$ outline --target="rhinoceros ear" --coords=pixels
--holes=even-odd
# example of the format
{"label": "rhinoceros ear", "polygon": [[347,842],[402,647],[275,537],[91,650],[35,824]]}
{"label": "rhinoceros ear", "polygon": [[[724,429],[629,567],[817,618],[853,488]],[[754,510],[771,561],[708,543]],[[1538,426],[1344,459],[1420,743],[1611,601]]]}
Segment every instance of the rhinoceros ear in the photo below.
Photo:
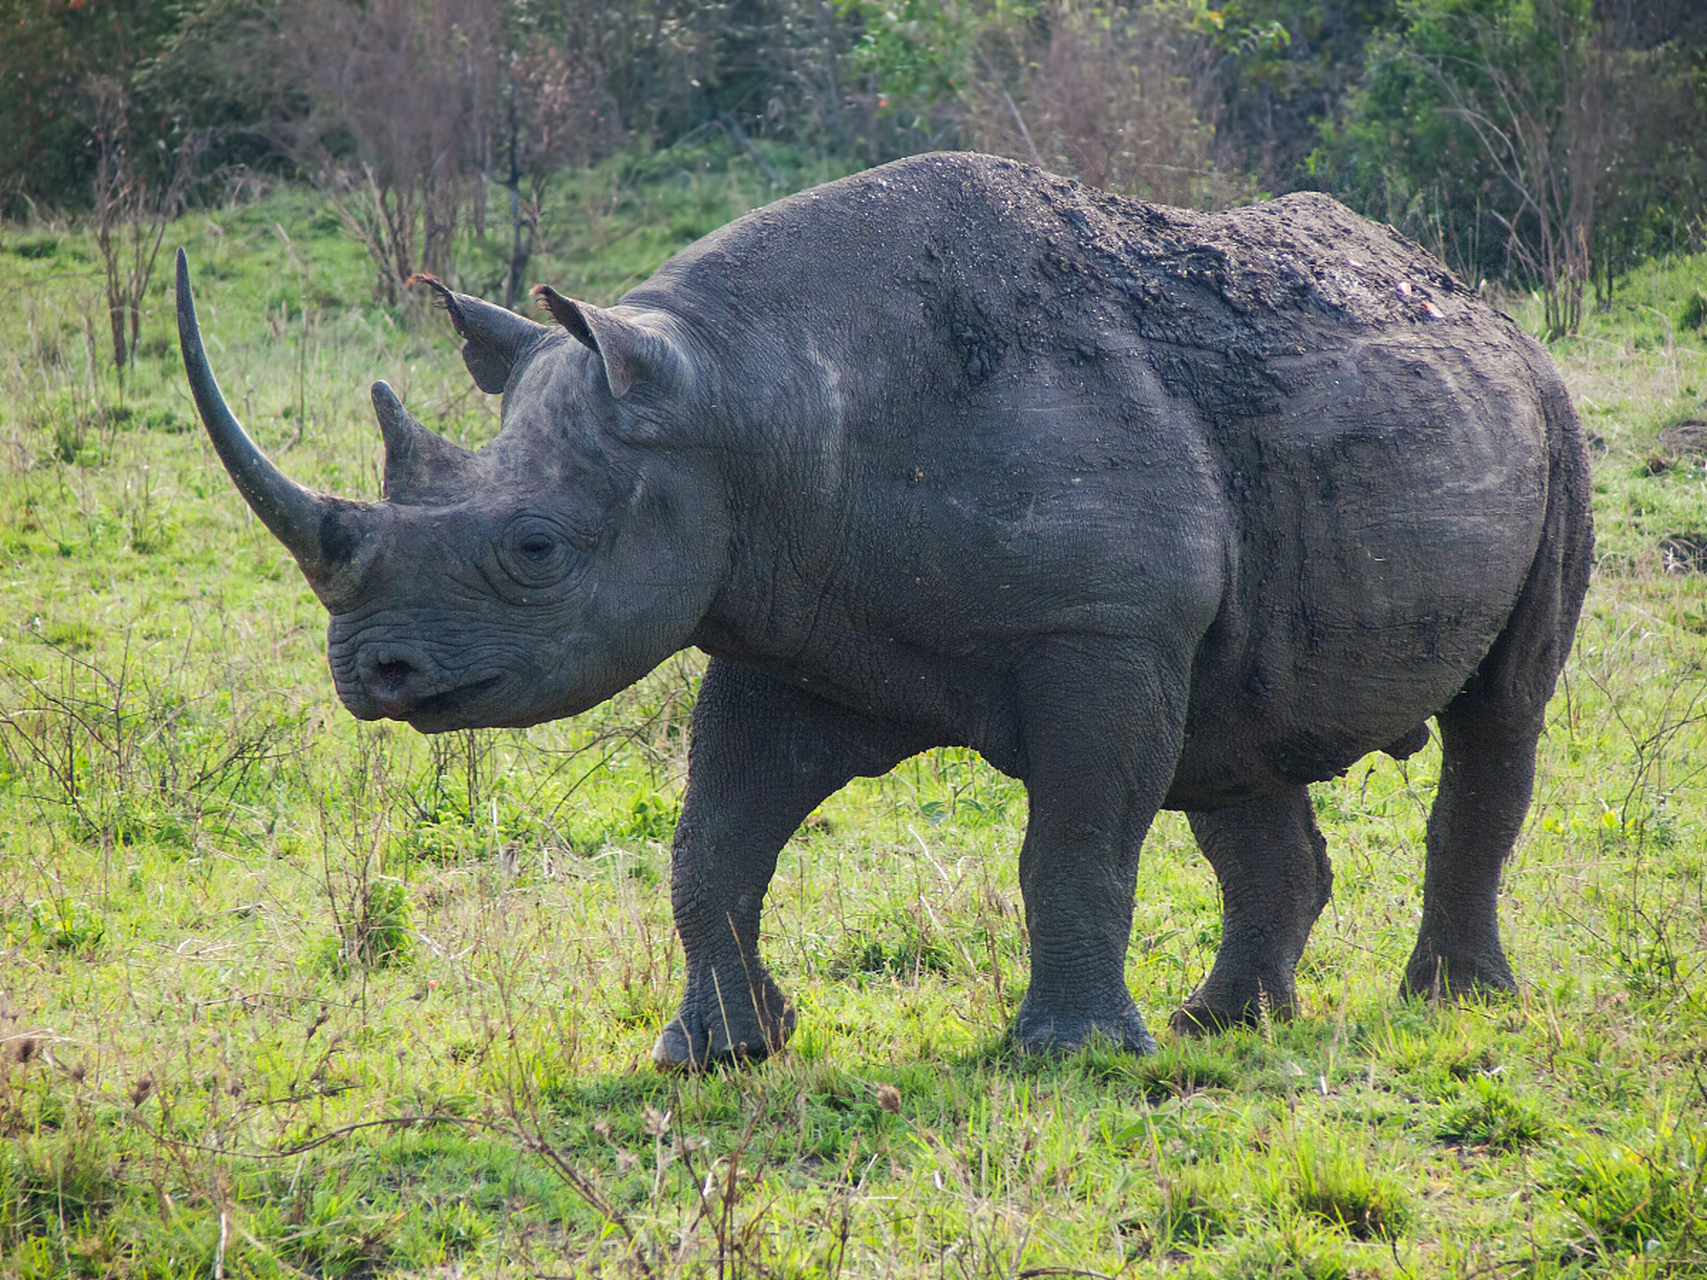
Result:
{"label": "rhinoceros ear", "polygon": [[612,396],[619,400],[626,399],[637,386],[660,393],[677,389],[685,373],[685,359],[676,344],[659,331],[611,311],[564,297],[548,285],[535,285],[532,294],[546,305],[555,319],[577,339],[601,358]]}
{"label": "rhinoceros ear", "polygon": [[426,284],[436,292],[438,303],[446,309],[457,333],[465,339],[463,354],[465,363],[481,390],[493,395],[503,391],[516,364],[551,330],[509,310],[470,296],[453,292],[434,277],[425,273],[412,276],[409,282]]}

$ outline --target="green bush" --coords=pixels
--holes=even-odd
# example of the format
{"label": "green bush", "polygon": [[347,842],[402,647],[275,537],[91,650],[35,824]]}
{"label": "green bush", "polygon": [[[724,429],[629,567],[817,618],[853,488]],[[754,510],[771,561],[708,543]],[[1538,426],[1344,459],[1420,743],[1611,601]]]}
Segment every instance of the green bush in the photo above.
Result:
{"label": "green bush", "polygon": [[385,876],[355,887],[345,904],[335,934],[320,941],[316,959],[320,967],[342,978],[356,969],[378,970],[403,966],[410,959],[414,935],[410,926],[411,906],[404,883]]}
{"label": "green bush", "polygon": [[1707,291],[1696,289],[1687,300],[1678,321],[1684,329],[1701,330],[1707,327]]}

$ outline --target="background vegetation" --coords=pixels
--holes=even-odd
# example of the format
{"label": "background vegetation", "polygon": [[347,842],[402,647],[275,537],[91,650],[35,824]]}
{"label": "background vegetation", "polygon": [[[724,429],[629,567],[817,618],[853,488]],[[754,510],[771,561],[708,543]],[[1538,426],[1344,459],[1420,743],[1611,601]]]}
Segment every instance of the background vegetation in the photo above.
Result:
{"label": "background vegetation", "polygon": [[[1702,66],[1690,8],[1468,4],[823,7],[103,4],[3,4],[5,223],[0,234],[0,785],[0,1276],[1528,1276],[1707,1274],[1707,670],[1706,280],[1695,169]],[[1545,332],[1594,438],[1600,569],[1545,740],[1538,795],[1501,902],[1524,994],[1501,1006],[1439,1009],[1393,996],[1419,910],[1423,824],[1440,757],[1368,761],[1314,793],[1339,876],[1301,971],[1302,1017],[1132,1060],[1094,1050],[1060,1062],[1016,1062],[1000,1037],[1026,981],[1016,859],[1025,795],[964,752],[933,753],[834,797],[785,850],[767,917],[767,948],[802,1014],[790,1052],[757,1073],[685,1081],[653,1074],[646,1053],[676,999],[681,963],[663,888],[698,666],[691,654],[573,723],[435,738],[351,721],[330,692],[321,613],[290,561],[238,501],[194,422],[154,254],[189,247],[213,363],[242,420],[298,479],[350,495],[377,495],[380,451],[364,388],[383,375],[424,419],[472,445],[496,430],[492,403],[469,385],[447,329],[397,285],[420,262],[490,297],[536,279],[609,303],[680,246],[775,195],[920,146],[969,142],[1039,159],[1124,191],[1206,205],[1323,183],[1421,235]],[[1583,227],[1591,275],[1546,277],[1541,221],[1482,141],[1542,46],[1570,76],[1601,67],[1606,142],[1592,209]],[[1147,842],[1128,976],[1154,1026],[1203,976],[1219,939],[1216,885],[1175,814]],[[1547,136],[1552,175],[1571,193],[1578,151]]]}
{"label": "background vegetation", "polygon": [[721,135],[748,152],[774,188],[783,181],[757,144],[779,142],[845,170],[944,145],[1001,151],[1131,195],[1206,206],[1304,187],[1327,190],[1424,241],[1466,278],[1542,289],[1547,332],[1575,332],[1586,292],[1604,305],[1621,275],[1652,256],[1700,247],[1707,173],[1707,11],[1692,0],[1193,0],[559,0],[0,0],[0,215],[91,208],[99,221],[131,222],[280,178],[314,183],[370,251],[380,298],[394,306],[411,271],[446,273],[459,224],[507,229],[510,257],[494,286],[513,304],[526,282],[547,182],[629,147],[643,150]]}

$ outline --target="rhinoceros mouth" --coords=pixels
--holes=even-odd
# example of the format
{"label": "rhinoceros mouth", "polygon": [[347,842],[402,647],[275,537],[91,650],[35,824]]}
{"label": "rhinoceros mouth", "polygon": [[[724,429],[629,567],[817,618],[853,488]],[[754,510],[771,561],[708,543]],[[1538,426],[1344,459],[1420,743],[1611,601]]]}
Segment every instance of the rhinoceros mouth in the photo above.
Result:
{"label": "rhinoceros mouth", "polygon": [[466,684],[393,708],[381,706],[389,717],[405,721],[420,731],[429,732],[456,728],[479,727],[473,723],[460,718],[460,713],[480,700],[501,681],[502,677],[494,676]]}

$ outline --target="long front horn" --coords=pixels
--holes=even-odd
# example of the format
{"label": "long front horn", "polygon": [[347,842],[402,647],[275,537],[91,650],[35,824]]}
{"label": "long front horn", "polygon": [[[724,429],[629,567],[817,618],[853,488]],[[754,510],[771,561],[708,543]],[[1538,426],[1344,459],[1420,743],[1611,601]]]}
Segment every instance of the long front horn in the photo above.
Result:
{"label": "long front horn", "polygon": [[194,307],[185,251],[179,248],[176,263],[177,313],[181,350],[188,379],[201,419],[228,473],[248,505],[295,558],[313,590],[329,607],[349,590],[359,562],[358,551],[374,511],[370,504],[353,502],[313,492],[291,481],[264,456],[230,411],[207,362]]}

